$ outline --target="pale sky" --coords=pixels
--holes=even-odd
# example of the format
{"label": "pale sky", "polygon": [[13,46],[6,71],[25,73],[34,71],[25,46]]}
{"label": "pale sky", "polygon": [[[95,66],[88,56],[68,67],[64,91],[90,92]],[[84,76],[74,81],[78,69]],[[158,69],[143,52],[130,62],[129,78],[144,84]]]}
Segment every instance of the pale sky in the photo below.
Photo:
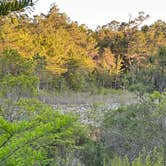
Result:
{"label": "pale sky", "polygon": [[126,21],[129,19],[129,15],[136,16],[138,12],[143,11],[151,16],[148,20],[147,23],[152,23],[157,20],[160,19],[166,21],[166,0],[38,0],[35,13],[41,13],[39,12],[47,13],[52,3],[56,3],[60,9],[61,12],[65,12],[71,19],[71,20],[76,21],[80,24],[86,24],[89,28],[93,28],[94,29],[99,25],[103,25],[108,23],[113,20],[122,21]]}

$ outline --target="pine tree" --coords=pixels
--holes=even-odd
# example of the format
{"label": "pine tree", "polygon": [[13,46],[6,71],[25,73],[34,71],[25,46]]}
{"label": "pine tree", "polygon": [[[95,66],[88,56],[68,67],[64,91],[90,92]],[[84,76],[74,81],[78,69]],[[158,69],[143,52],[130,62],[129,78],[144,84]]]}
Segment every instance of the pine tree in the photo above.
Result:
{"label": "pine tree", "polygon": [[18,11],[24,9],[25,7],[32,6],[33,4],[32,0],[1,0],[0,3],[0,16],[5,16],[9,14],[11,12]]}

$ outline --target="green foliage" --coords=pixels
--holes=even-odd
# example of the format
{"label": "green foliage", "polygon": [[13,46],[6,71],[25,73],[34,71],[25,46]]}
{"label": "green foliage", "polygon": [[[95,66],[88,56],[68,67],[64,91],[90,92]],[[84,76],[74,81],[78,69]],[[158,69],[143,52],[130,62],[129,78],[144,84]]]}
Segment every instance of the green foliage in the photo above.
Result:
{"label": "green foliage", "polygon": [[[27,15],[19,15],[12,13],[12,18],[6,17],[2,18],[1,22],[0,43],[0,151],[0,165],[14,166],[41,165],[51,165],[62,166],[71,165],[78,159],[77,165],[94,166],[105,166],[109,165],[118,166],[163,166],[166,143],[166,95],[165,91],[166,85],[166,39],[165,35],[166,27],[166,22],[159,21],[149,26],[140,27],[140,24],[149,16],[140,11],[138,17],[127,22],[121,22],[114,21],[94,31],[90,30],[83,25],[79,26],[76,22],[69,21],[69,18],[64,13],[60,13],[57,7],[53,6],[47,15],[43,15],[35,16],[32,21]],[[142,98],[135,104],[121,107],[115,110],[106,111],[97,101],[92,107],[92,111],[86,115],[95,120],[102,119],[97,111],[98,107],[102,107],[100,112],[107,112],[104,116],[104,122],[100,124],[95,141],[89,140],[86,127],[77,122],[77,118],[70,114],[60,114],[51,107],[40,102],[36,98],[41,89],[45,90],[62,92],[69,90],[97,93],[102,95],[120,93],[119,88],[128,89],[137,93]],[[7,15],[14,11],[20,11],[25,7],[33,5],[32,1],[25,0],[21,1],[12,0],[14,1],[0,1],[0,15]],[[150,93],[155,90],[159,90],[149,96],[145,93]],[[165,150],[159,149],[160,145]]]}
{"label": "green foliage", "polygon": [[111,159],[111,164],[109,165],[114,166],[164,166],[164,157],[162,148],[155,148],[153,151],[147,154],[146,155],[146,151],[141,153],[140,153],[139,157],[138,157],[135,159],[130,163],[129,159],[126,157],[123,159],[119,157],[117,157],[112,160]]}
{"label": "green foliage", "polygon": [[149,82],[149,84],[144,84],[140,82],[141,83],[138,83],[134,84],[129,87],[129,90],[134,92],[140,97],[144,96],[146,93],[152,91],[153,88],[151,87],[152,85],[151,86]]}
{"label": "green foliage", "polygon": [[141,68],[133,73],[133,71],[130,72],[126,77],[124,81],[128,82],[128,86],[130,90],[135,91],[141,95],[148,92],[149,93],[155,91],[153,90],[163,91],[165,91],[164,90],[166,86],[166,77],[165,73],[166,68],[165,63],[165,51],[166,53],[165,47],[160,47],[162,48],[159,48],[156,54],[156,55],[148,57],[150,58],[145,62],[143,62],[147,65],[145,68]]}
{"label": "green foliage", "polygon": [[[105,140],[106,145],[110,145],[110,150],[117,154],[122,156],[127,155],[130,159],[139,154],[140,150],[145,146],[148,152],[156,146],[161,146],[165,147],[166,140],[165,139],[165,118],[166,98],[165,93],[154,92],[151,96],[144,99],[141,103],[135,104],[128,106],[122,107],[107,113],[105,117],[105,130],[102,135]],[[115,143],[114,140],[118,140]]]}
{"label": "green foliage", "polygon": [[37,74],[37,76],[38,74],[40,78],[40,74],[44,71],[42,70],[45,70],[46,66],[46,57],[45,56],[41,56],[38,54],[37,54],[33,56],[33,60],[35,64],[35,70]]}
{"label": "green foliage", "polygon": [[78,147],[82,145],[84,140],[86,140],[85,132],[85,128],[77,122],[77,120],[74,116],[70,115],[63,115],[57,112],[51,108],[39,102],[34,100],[29,99],[27,100],[21,100],[17,102],[18,116],[13,122],[9,122],[1,116],[0,119],[0,165],[32,165],[36,164],[41,165],[51,164],[52,161],[57,162],[55,157],[61,156],[63,158],[67,157],[67,153],[65,157],[65,151],[70,149],[71,151]]}
{"label": "green foliage", "polygon": [[1,76],[8,74],[11,74],[16,76],[19,75],[24,74],[28,75],[33,74],[33,64],[32,60],[25,58],[22,57],[16,50],[10,49],[7,49],[3,50],[3,51],[0,56],[0,72]]}
{"label": "green foliage", "polygon": [[[5,54],[14,54],[6,57],[3,54],[0,60],[1,75],[8,73],[14,74],[14,75],[31,73],[35,72],[42,84],[42,88],[51,89],[59,87],[61,91],[65,86],[65,80],[69,89],[85,91],[90,83],[89,89],[98,87],[105,88],[113,88],[117,89],[121,88],[132,89],[140,89],[137,85],[141,85],[141,92],[152,92],[153,89],[163,91],[166,86],[165,75],[165,56],[164,49],[166,41],[164,31],[165,33],[166,26],[165,22],[159,21],[149,26],[145,26],[140,29],[139,26],[149,16],[144,13],[140,12],[137,18],[133,19],[128,22],[121,22],[113,21],[106,25],[98,28],[95,32],[88,29],[83,25],[79,26],[76,22],[70,22],[65,13],[60,13],[57,6],[53,6],[47,15],[42,15],[36,16],[32,21],[28,16],[22,15],[19,17],[13,14],[13,22],[11,25],[11,19],[5,18],[2,22],[0,40],[1,51],[7,47],[17,50],[18,53],[11,51],[4,51]],[[52,85],[57,76],[61,79],[57,84],[55,80],[55,86]],[[18,60],[18,54],[19,52],[24,58]],[[48,79],[46,82],[47,75],[51,76],[54,79]],[[5,57],[9,59],[5,61]],[[28,67],[31,63],[32,67]],[[25,3],[31,3],[26,1]]]}
{"label": "green foliage", "polygon": [[162,67],[166,66],[166,47],[161,47],[158,52],[157,55],[158,62],[161,66]]}
{"label": "green foliage", "polygon": [[103,143],[97,142],[92,142],[92,141],[88,143],[88,145],[87,143],[83,152],[83,164],[84,162],[85,166],[90,166],[88,165],[95,166],[105,166],[104,163],[105,157],[104,148],[102,144]]}
{"label": "green foliage", "polygon": [[0,1],[0,15],[3,16],[8,15],[10,12],[17,11],[21,10],[28,6],[32,6],[33,5],[32,0],[13,0],[9,1],[5,0],[1,0],[3,1]]}
{"label": "green foliage", "polygon": [[83,72],[78,72],[80,71],[76,72],[78,71],[74,72],[72,72],[67,75],[67,81],[70,88],[70,89],[78,91],[83,90],[84,90],[86,86],[86,82],[85,78],[87,77],[85,77]]}
{"label": "green foliage", "polygon": [[165,161],[166,133],[165,129],[166,103],[166,93],[161,93],[156,91],[151,95],[145,97],[144,100],[139,101],[140,103],[130,105],[121,107],[115,110],[106,111],[105,116],[104,125],[99,128],[100,131],[95,141],[88,144],[84,150],[83,159],[85,165],[96,165],[105,166],[109,165],[114,166],[164,166],[166,161]]}
{"label": "green foliage", "polygon": [[57,76],[53,79],[52,84],[54,85],[52,85],[54,89],[60,92],[64,92],[64,91],[69,89],[68,85],[69,87],[69,83],[66,81],[65,77],[61,76]]}
{"label": "green foliage", "polygon": [[39,79],[33,76],[22,75],[18,76],[6,75],[1,79],[0,86],[0,92],[1,96],[6,98],[16,100],[20,98],[21,97],[31,97],[37,95],[37,93],[38,89],[37,89],[39,81],[37,80]]}

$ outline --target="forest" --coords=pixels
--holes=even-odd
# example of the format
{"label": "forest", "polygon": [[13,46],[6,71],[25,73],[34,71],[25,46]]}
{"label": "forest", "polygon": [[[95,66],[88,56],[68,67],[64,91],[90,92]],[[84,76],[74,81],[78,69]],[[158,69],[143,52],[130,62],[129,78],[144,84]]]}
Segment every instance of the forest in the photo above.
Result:
{"label": "forest", "polygon": [[[95,30],[89,29],[85,24],[80,25],[76,21],[72,21],[65,13],[61,13],[57,5],[52,5],[48,13],[37,15],[31,18],[25,11],[33,6],[33,2],[29,0],[21,1],[0,1],[0,166],[166,166],[166,21],[159,20],[149,25],[143,24],[150,16],[143,12],[139,12],[136,18],[130,18],[128,22],[121,22],[114,20],[107,24],[102,26],[98,26]],[[69,112],[69,108],[72,103],[72,96],[76,96],[74,101],[78,107]],[[110,100],[114,102],[112,107],[106,107],[106,101],[109,105]],[[83,107],[88,103],[89,104],[87,109]],[[61,107],[65,104],[66,110]],[[56,107],[59,103],[60,101],[60,106]]]}

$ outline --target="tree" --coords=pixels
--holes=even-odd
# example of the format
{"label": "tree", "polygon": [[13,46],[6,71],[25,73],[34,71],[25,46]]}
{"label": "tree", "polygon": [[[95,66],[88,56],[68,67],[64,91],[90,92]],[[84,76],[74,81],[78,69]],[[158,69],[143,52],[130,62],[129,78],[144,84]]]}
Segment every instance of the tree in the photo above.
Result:
{"label": "tree", "polygon": [[33,76],[22,75],[18,76],[6,75],[1,79],[0,86],[1,89],[0,92],[1,97],[6,97],[4,98],[12,99],[16,101],[20,98],[23,97],[32,97],[37,95],[38,89],[37,89],[39,82],[37,77]]}
{"label": "tree", "polygon": [[34,70],[33,66],[37,64],[35,64],[33,65],[33,61],[30,59],[22,57],[16,50],[10,49],[9,48],[4,50],[2,51],[4,52],[0,53],[0,75],[3,76],[7,74],[12,74],[10,75],[18,76],[23,74],[28,75],[32,75],[34,74]]}
{"label": "tree", "polygon": [[25,8],[25,7],[32,6],[33,6],[33,4],[32,0],[1,0],[0,3],[0,16],[5,16],[12,12],[17,11],[19,11]]}
{"label": "tree", "polygon": [[47,165],[55,165],[59,166],[64,165],[68,165],[69,161],[74,159],[74,151],[78,151],[77,149],[82,146],[88,137],[86,137],[86,129],[83,125],[79,124],[74,116],[70,115],[65,115],[61,114],[54,110],[50,107],[44,104],[37,100],[29,99],[22,99],[17,103],[16,108],[18,112],[13,122],[6,120],[1,114],[0,119],[0,165],[15,165],[22,166]]}
{"label": "tree", "polygon": [[154,73],[155,83],[156,88],[160,91],[164,91],[164,90],[166,87],[166,47],[161,47],[158,51],[158,52],[155,58],[156,58],[155,65],[155,69]]}

